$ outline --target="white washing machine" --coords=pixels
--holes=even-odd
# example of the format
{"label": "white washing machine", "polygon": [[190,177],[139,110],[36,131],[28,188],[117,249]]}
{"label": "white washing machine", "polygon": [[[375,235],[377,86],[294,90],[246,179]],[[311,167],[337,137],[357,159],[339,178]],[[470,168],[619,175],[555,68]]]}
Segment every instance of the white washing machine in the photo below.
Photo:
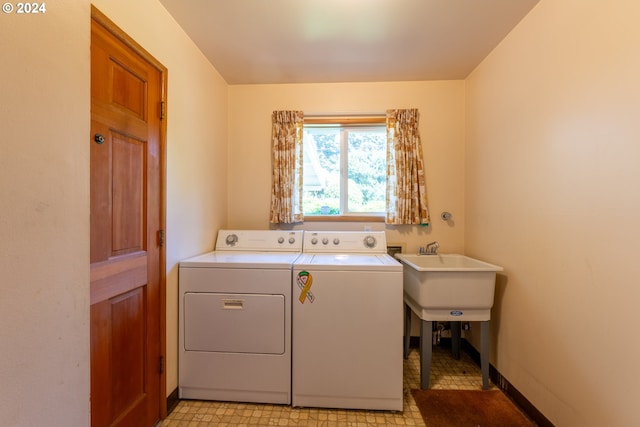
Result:
{"label": "white washing machine", "polygon": [[302,253],[303,231],[273,231],[219,230],[215,251],[182,261],[179,267],[179,398],[193,399],[291,404],[291,291],[292,263]]}
{"label": "white washing machine", "polygon": [[303,253],[293,265],[292,323],[292,406],[313,407],[391,410],[403,410],[403,294],[402,265],[386,253],[386,240],[384,232],[313,232],[305,231]]}

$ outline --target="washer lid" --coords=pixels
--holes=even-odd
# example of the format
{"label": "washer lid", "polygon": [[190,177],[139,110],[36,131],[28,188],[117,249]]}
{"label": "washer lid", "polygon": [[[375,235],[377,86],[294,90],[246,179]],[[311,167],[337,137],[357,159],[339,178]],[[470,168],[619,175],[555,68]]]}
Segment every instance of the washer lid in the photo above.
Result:
{"label": "washer lid", "polygon": [[260,268],[264,269],[275,268],[290,268],[292,264],[298,257],[300,253],[270,252],[247,252],[249,253],[235,252],[215,251],[184,260],[180,262],[180,267],[201,268]]}
{"label": "washer lid", "polygon": [[347,253],[341,254],[337,253],[329,254],[323,253],[321,254],[303,253],[294,264],[294,268],[299,269],[305,269],[303,268],[342,271],[397,271],[402,272],[402,264],[387,254],[353,254]]}

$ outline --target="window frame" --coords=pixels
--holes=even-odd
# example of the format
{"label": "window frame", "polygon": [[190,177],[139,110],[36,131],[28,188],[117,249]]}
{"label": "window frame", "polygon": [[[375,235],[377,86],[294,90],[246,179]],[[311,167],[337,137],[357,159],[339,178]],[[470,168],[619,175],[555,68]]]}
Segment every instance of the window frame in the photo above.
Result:
{"label": "window frame", "polygon": [[[384,126],[386,131],[386,115],[383,114],[379,115],[355,116],[304,116],[303,129],[305,125],[327,125],[347,127],[352,127],[361,126],[365,127],[370,126]],[[367,214],[365,213],[343,213],[339,215],[304,215],[304,222],[338,222],[384,222],[385,216],[384,212]],[[343,180],[341,176],[341,212],[347,200],[343,196],[347,196],[346,191],[342,189]],[[341,158],[341,162],[348,162],[347,158]]]}

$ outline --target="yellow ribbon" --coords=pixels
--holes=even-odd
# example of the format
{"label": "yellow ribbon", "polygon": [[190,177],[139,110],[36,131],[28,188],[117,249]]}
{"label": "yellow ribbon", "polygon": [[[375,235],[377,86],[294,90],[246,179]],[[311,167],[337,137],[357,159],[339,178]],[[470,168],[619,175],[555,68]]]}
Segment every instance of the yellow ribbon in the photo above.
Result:
{"label": "yellow ribbon", "polygon": [[307,298],[312,304],[314,300],[314,297],[310,290],[313,281],[310,273],[306,271],[301,271],[298,275],[296,280],[299,287],[302,291],[300,295],[299,300],[303,304]]}

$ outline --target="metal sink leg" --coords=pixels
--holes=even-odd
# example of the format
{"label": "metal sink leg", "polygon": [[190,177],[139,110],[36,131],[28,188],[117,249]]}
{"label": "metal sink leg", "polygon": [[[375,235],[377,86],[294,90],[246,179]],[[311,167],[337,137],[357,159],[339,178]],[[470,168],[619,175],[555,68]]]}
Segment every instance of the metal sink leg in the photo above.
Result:
{"label": "metal sink leg", "polygon": [[421,389],[429,389],[430,370],[432,359],[432,335],[433,321],[421,320],[420,333],[420,365]]}

